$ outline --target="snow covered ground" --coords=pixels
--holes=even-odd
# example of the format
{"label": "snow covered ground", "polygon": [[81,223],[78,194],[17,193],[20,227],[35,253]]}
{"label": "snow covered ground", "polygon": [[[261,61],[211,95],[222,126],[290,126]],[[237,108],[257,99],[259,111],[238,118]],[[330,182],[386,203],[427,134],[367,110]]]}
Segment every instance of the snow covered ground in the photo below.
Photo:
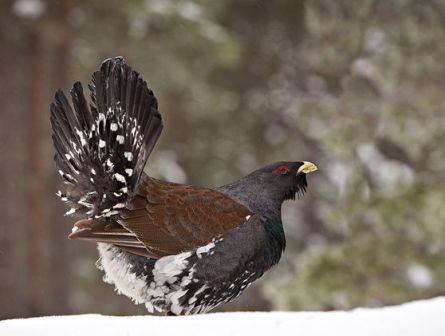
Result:
{"label": "snow covered ground", "polygon": [[27,335],[63,336],[76,335],[105,335],[110,336],[117,335],[121,336],[128,335],[194,335],[253,335],[257,336],[264,335],[270,336],[283,335],[313,336],[326,335],[357,336],[378,336],[382,335],[395,336],[399,335],[404,336],[418,335],[433,336],[445,336],[445,296],[433,299],[413,302],[397,306],[375,309],[358,309],[346,312],[294,312],[248,313],[219,313],[195,316],[181,317],[167,317],[145,316],[121,317],[94,315],[54,316],[41,318],[19,319],[0,321],[0,335],[4,336]]}

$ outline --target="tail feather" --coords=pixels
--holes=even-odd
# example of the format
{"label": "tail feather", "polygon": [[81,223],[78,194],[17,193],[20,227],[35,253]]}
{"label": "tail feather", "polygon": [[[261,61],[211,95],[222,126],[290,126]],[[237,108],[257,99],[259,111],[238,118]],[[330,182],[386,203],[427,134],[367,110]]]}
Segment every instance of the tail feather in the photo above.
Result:
{"label": "tail feather", "polygon": [[76,213],[90,217],[106,217],[117,214],[134,191],[142,173],[146,162],[162,130],[162,122],[155,96],[140,75],[129,67],[121,57],[104,61],[100,70],[94,73],[89,88],[91,92],[91,103],[89,107],[85,98],[82,86],[78,81],[71,90],[72,108],[63,92],[59,90],[55,95],[55,102],[51,104],[51,121],[55,151],[55,162],[61,175],[69,186],[65,193],[59,192],[58,195],[72,207],[66,214]]}

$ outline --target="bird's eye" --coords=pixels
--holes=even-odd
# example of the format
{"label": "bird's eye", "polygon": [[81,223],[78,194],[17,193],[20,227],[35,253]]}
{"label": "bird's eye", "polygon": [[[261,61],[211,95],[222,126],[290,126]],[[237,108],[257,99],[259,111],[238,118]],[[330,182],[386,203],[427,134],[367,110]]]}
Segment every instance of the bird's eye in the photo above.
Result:
{"label": "bird's eye", "polygon": [[273,173],[282,174],[283,174],[283,175],[288,173],[289,171],[289,167],[286,165],[281,165],[277,167],[273,170]]}

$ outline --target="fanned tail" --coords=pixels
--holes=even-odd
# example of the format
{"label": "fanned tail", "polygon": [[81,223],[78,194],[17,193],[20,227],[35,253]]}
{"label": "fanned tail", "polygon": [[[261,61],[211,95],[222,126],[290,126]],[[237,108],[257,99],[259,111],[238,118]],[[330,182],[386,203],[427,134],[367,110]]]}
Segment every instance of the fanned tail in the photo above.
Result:
{"label": "fanned tail", "polygon": [[51,123],[53,131],[52,136],[56,153],[54,159],[60,175],[69,186],[65,192],[58,192],[59,197],[70,205],[67,215],[75,213],[89,217],[107,217],[117,214],[134,191],[137,185],[147,160],[162,130],[162,121],[158,109],[156,98],[140,75],[126,64],[123,58],[106,59],[99,70],[92,75],[92,81],[89,86],[92,103],[88,106],[81,83],[76,82],[71,91],[73,109],[63,92],[59,90],[55,95],[55,102],[51,104]]}

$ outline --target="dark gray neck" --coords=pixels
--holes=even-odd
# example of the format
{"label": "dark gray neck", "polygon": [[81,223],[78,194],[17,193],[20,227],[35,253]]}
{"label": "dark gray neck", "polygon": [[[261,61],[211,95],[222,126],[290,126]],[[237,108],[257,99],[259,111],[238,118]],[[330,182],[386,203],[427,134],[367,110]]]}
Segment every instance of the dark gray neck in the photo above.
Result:
{"label": "dark gray neck", "polygon": [[284,200],[276,196],[276,191],[269,188],[265,188],[264,184],[258,182],[260,181],[249,181],[249,176],[247,176],[238,181],[216,188],[216,190],[226,195],[245,206],[254,213],[263,217],[266,218],[281,222],[281,206]]}

